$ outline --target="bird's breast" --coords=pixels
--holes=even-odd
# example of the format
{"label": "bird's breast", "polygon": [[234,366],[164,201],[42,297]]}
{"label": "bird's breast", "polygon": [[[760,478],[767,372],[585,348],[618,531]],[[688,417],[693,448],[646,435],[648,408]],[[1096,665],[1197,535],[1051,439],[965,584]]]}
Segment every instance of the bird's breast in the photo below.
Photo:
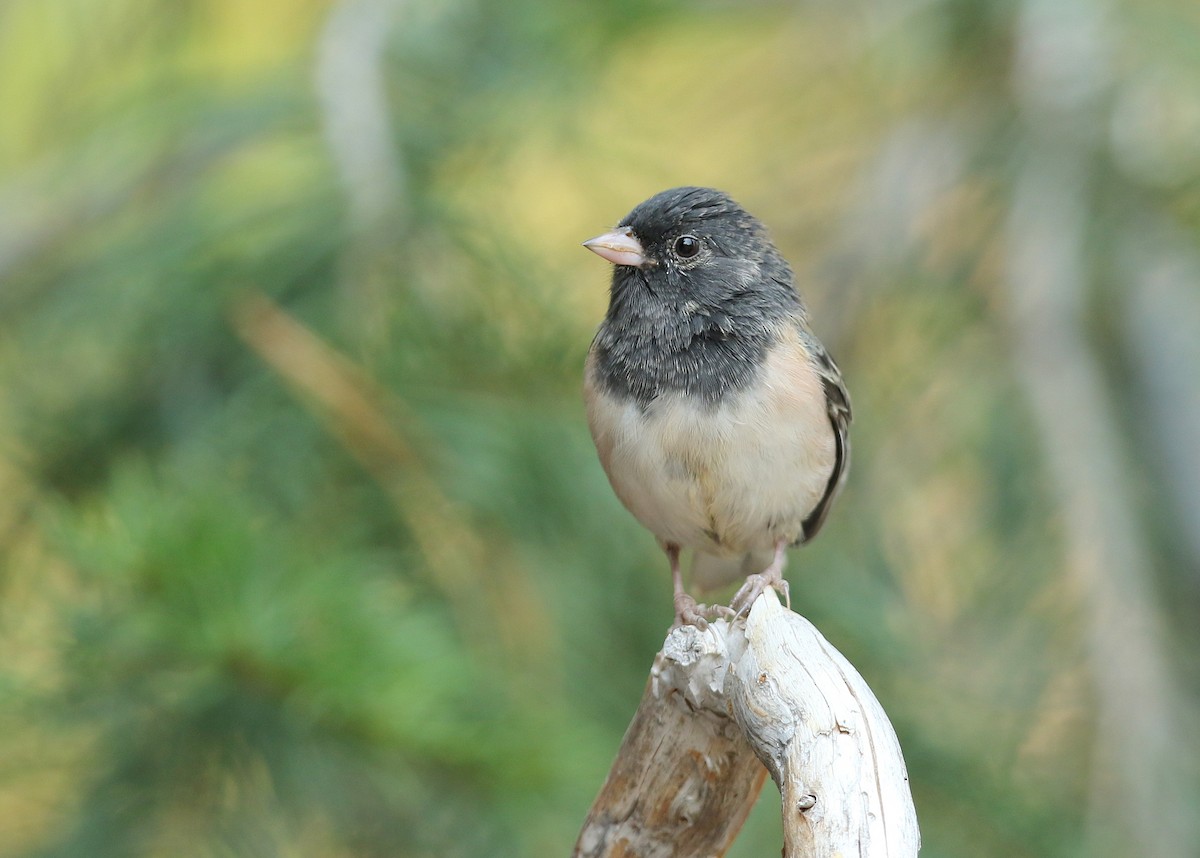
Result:
{"label": "bird's breast", "polygon": [[799,338],[788,333],[766,351],[752,383],[712,404],[703,397],[678,391],[662,393],[647,403],[613,393],[604,383],[595,360],[589,360],[586,385],[589,423],[604,468],[617,495],[634,516],[661,540],[720,554],[769,549],[778,538],[797,539],[801,534],[801,524],[823,494],[837,454],[822,385]]}

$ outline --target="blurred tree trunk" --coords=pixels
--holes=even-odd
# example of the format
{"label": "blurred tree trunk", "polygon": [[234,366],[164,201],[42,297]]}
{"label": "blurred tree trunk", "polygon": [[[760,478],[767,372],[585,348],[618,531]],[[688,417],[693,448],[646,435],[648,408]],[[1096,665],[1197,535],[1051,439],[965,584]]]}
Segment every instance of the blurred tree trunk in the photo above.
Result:
{"label": "blurred tree trunk", "polygon": [[1086,637],[1095,685],[1098,729],[1091,813],[1091,855],[1129,855],[1149,849],[1162,858],[1185,858],[1194,814],[1182,800],[1175,693],[1166,654],[1160,610],[1153,591],[1148,549],[1133,506],[1110,396],[1086,338],[1083,322],[1088,276],[1085,245],[1096,158],[1104,128],[1101,99],[1109,87],[1111,54],[1104,10],[1097,3],[1030,0],[1023,5],[1014,70],[1028,151],[1019,173],[1009,218],[1007,281],[1015,373],[1028,396],[1064,514],[1068,571],[1078,585],[1087,620]]}

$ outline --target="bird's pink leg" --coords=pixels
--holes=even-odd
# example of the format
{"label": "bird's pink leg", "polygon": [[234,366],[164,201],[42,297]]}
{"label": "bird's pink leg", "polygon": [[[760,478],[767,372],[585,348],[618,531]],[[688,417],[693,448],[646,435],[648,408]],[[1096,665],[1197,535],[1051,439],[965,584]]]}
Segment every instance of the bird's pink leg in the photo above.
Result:
{"label": "bird's pink leg", "polygon": [[738,615],[747,614],[753,604],[764,590],[770,587],[783,596],[786,605],[790,610],[790,596],[788,583],[783,577],[783,571],[786,565],[787,540],[781,539],[776,542],[774,556],[770,565],[761,573],[748,575],[745,582],[735,595],[730,605]]}
{"label": "bird's pink leg", "polygon": [[692,596],[687,593],[684,588],[680,563],[680,546],[667,543],[664,547],[669,560],[673,582],[675,621],[673,629],[684,625],[693,625],[702,630],[708,627],[707,621],[701,612],[701,607]]}
{"label": "bird's pink leg", "polygon": [[669,559],[673,583],[674,596],[675,622],[672,628],[677,628],[684,625],[693,625],[703,631],[708,626],[707,614],[728,620],[734,619],[735,615],[731,609],[723,606],[699,604],[696,599],[687,593],[684,588],[680,563],[680,546],[668,543],[662,545]]}

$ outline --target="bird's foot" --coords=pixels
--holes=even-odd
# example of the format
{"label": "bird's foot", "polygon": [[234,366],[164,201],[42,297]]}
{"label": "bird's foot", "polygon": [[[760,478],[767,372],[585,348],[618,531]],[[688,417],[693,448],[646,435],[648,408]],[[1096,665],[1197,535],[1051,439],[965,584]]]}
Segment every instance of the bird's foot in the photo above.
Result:
{"label": "bird's foot", "polygon": [[701,611],[701,607],[692,595],[682,592],[677,592],[674,596],[675,622],[672,628],[676,628],[686,625],[693,625],[702,630],[706,629],[708,624],[707,620]]}
{"label": "bird's foot", "polygon": [[674,598],[675,620],[672,629],[687,625],[693,625],[702,631],[706,629],[710,619],[722,619],[731,620],[735,618],[736,614],[731,608],[721,605],[708,605],[699,603],[690,595],[686,593],[677,593]]}
{"label": "bird's foot", "polygon": [[735,616],[744,616],[748,614],[752,606],[759,596],[768,588],[772,589],[783,597],[786,606],[790,611],[790,589],[788,583],[782,576],[780,571],[770,568],[763,573],[749,575],[732,600],[730,607]]}

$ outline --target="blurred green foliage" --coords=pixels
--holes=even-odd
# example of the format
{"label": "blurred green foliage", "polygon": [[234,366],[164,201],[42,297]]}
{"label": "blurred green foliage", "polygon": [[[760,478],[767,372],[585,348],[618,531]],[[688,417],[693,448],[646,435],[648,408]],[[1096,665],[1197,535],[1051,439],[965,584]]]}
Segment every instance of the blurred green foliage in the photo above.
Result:
{"label": "blurred green foliage", "polygon": [[[0,856],[565,855],[603,778],[672,614],[664,559],[610,493],[588,439],[578,395],[583,355],[605,304],[606,267],[577,248],[655,190],[683,183],[726,188],[772,226],[847,377],[856,409],[852,478],[821,539],[792,559],[793,602],[861,669],[898,726],[929,856],[1186,855],[1200,850],[1195,831],[1170,827],[1195,806],[1200,569],[1200,367],[1196,248],[1200,219],[1200,19],[1186,0],[812,4],[563,3],[375,0],[12,0],[0,4],[0,760]],[[1023,174],[1045,152],[1084,169],[1082,326],[1086,356],[1104,384],[1122,481],[1107,488],[1127,499],[1162,647],[1128,669],[1169,677],[1166,734],[1181,771],[1164,773],[1163,843],[1144,842],[1158,818],[1128,819],[1103,799],[1137,777],[1102,747],[1114,734],[1090,604],[1071,538],[1071,511],[1020,379],[1030,369],[1004,272]],[[774,853],[780,844],[770,786],[732,855]]]}

